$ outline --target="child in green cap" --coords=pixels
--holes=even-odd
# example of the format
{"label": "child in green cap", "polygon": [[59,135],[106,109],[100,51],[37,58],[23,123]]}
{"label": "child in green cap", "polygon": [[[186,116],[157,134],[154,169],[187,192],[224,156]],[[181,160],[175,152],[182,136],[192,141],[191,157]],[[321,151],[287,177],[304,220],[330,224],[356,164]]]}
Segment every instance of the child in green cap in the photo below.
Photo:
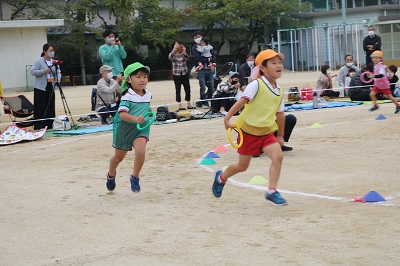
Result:
{"label": "child in green cap", "polygon": [[150,92],[145,88],[149,80],[150,68],[137,62],[128,66],[124,72],[124,80],[122,84],[121,91],[122,95],[120,105],[113,121],[113,145],[115,152],[110,161],[109,170],[106,176],[107,178],[106,186],[109,191],[113,191],[116,185],[115,180],[116,174],[116,170],[119,164],[125,157],[128,151],[134,148],[135,152],[134,166],[132,174],[130,178],[131,188],[132,192],[140,192],[139,175],[145,161],[146,145],[149,139],[150,129],[138,130],[137,123],[143,123],[145,120],[144,114],[150,110],[150,101],[152,97]]}

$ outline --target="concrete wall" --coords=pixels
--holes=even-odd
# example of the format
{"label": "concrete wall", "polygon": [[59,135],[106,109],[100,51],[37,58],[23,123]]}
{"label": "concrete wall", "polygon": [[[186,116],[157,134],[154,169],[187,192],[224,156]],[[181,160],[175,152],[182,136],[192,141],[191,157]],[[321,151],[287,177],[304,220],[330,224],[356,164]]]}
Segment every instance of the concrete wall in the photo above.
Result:
{"label": "concrete wall", "polygon": [[22,90],[28,87],[32,88],[33,84],[33,78],[30,72],[31,66],[37,58],[39,58],[42,51],[43,44],[47,43],[47,37],[46,28],[53,26],[60,26],[64,24],[64,20],[27,20],[23,21],[19,20],[17,21],[0,21],[0,29],[1,43],[0,56],[1,60],[0,69],[0,77],[4,89]]}

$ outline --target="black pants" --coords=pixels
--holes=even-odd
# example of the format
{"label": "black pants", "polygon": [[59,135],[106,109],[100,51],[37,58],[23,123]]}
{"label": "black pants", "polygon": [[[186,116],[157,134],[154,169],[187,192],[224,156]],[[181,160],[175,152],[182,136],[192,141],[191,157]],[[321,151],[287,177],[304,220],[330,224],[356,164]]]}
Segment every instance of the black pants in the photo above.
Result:
{"label": "black pants", "polygon": [[340,93],[341,92],[331,91],[333,90],[328,90],[326,91],[320,95],[321,97],[325,96],[332,97],[339,97]]}
{"label": "black pants", "polygon": [[[297,122],[297,118],[293,115],[291,114],[289,114],[285,116],[285,124],[284,137],[284,141],[287,142],[288,142],[292,132]],[[276,138],[278,133],[277,130],[274,134]]]}
{"label": "black pants", "polygon": [[[55,117],[55,96],[52,83],[48,82],[47,84],[46,91],[44,91],[34,88],[34,119],[53,118]],[[47,120],[34,121],[34,129],[36,130],[47,127],[48,129],[52,129],[53,119],[45,119]]]}
{"label": "black pants", "polygon": [[[236,102],[237,101],[233,98],[234,99],[224,99],[212,100],[211,102],[211,106],[215,112],[219,112],[221,107],[224,107],[226,111],[230,111],[229,110]],[[232,95],[227,93],[218,93],[214,98],[219,98],[232,97]]]}
{"label": "black pants", "polygon": [[[364,92],[357,93],[350,96],[350,99],[353,101],[371,101],[370,95],[370,91],[362,91]],[[383,94],[378,93],[376,96],[378,100],[384,100]]]}
{"label": "black pants", "polygon": [[106,107],[102,107],[98,112],[100,113],[101,119],[103,124],[107,123],[107,118],[110,116],[114,117],[118,109],[118,105],[110,109]]}
{"label": "black pants", "polygon": [[175,85],[176,95],[176,101],[180,103],[181,101],[181,86],[183,85],[185,93],[185,101],[190,101],[191,95],[191,90],[189,80],[189,73],[184,74],[186,75],[176,76],[178,75],[173,75],[173,80]]}

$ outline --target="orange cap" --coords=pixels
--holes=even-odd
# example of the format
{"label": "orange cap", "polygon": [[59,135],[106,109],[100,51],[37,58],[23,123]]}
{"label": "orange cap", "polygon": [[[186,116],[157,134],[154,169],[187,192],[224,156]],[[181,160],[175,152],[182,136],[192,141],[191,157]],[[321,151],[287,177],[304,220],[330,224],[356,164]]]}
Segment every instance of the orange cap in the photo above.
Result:
{"label": "orange cap", "polygon": [[383,58],[383,52],[379,50],[375,51],[371,54],[371,57],[379,57]]}
{"label": "orange cap", "polygon": [[279,56],[282,61],[284,60],[284,56],[282,53],[278,53],[271,49],[267,49],[260,52],[255,59],[255,64],[256,66],[260,66],[264,60],[270,59],[276,56]]}

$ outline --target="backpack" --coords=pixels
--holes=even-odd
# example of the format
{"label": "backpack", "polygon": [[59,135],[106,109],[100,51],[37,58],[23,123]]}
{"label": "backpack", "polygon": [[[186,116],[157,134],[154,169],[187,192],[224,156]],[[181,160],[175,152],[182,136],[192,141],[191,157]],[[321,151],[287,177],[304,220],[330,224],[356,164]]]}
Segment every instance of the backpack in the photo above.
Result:
{"label": "backpack", "polygon": [[156,120],[159,121],[165,121],[170,119],[170,114],[167,106],[165,105],[163,106],[159,106],[157,109],[156,116]]}
{"label": "backpack", "polygon": [[290,89],[289,87],[288,101],[299,101],[301,98],[300,91],[299,93],[298,87],[291,87]]}

